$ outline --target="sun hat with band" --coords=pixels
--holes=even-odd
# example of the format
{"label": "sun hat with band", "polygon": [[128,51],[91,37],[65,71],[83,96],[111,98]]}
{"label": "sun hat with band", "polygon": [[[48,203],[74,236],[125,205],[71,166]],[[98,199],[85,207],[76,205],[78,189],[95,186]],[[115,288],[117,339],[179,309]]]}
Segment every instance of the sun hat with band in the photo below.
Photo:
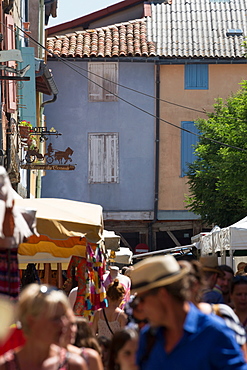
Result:
{"label": "sun hat with band", "polygon": [[201,256],[199,260],[202,266],[202,270],[206,272],[214,272],[218,274],[219,275],[224,276],[224,273],[220,268],[218,264],[218,258],[217,256],[209,255],[207,256]]}
{"label": "sun hat with band", "polygon": [[130,275],[131,281],[132,282],[131,289],[132,293],[141,293],[155,288],[164,286],[180,280],[190,270],[186,267],[181,267],[176,260],[172,255],[167,255],[165,256],[160,256],[147,258],[140,262],[134,265]]}

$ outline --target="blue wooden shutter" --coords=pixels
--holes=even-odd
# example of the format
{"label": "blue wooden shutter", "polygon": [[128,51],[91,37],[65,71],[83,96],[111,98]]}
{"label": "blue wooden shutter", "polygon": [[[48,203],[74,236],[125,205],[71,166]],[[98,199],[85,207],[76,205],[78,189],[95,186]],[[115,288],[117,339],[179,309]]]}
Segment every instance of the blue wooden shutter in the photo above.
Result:
{"label": "blue wooden shutter", "polygon": [[208,65],[206,64],[187,64],[184,66],[185,82],[185,89],[199,89],[197,90],[204,89],[208,90]]}
{"label": "blue wooden shutter", "polygon": [[[194,150],[193,144],[194,146],[198,141],[198,136],[192,134],[182,130],[181,133],[181,177],[187,176],[186,175],[186,173],[188,169],[188,164],[192,163],[195,159]],[[198,134],[199,132],[193,121],[182,121],[181,123],[181,127],[194,133]]]}

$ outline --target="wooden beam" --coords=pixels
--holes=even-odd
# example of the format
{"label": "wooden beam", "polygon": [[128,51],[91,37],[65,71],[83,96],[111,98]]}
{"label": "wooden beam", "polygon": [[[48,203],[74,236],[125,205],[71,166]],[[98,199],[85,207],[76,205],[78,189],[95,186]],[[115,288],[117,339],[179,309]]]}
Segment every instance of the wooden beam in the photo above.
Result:
{"label": "wooden beam", "polygon": [[124,245],[127,246],[131,251],[132,249],[130,245],[127,241],[121,234],[122,233],[117,233],[120,237]]}
{"label": "wooden beam", "polygon": [[181,244],[180,243],[175,236],[171,231],[167,231],[167,233],[173,241],[174,242],[176,246],[180,246]]}

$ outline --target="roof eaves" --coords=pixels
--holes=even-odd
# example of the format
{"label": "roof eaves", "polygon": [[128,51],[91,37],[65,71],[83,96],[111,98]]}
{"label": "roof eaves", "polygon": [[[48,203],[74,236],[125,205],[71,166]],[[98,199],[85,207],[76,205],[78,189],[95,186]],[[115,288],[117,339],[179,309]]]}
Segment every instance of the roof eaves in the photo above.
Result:
{"label": "roof eaves", "polygon": [[65,30],[85,25],[85,29],[90,22],[95,21],[106,16],[108,16],[117,12],[121,11],[125,9],[144,2],[144,0],[125,0],[118,3],[100,10],[89,14],[79,18],[51,27],[50,27],[46,29],[47,33],[47,35],[55,34]]}

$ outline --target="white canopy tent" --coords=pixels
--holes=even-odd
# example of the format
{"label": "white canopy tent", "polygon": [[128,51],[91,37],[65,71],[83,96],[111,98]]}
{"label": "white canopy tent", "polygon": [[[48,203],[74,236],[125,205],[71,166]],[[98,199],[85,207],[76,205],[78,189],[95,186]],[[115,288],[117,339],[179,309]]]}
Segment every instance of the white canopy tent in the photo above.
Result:
{"label": "white canopy tent", "polygon": [[225,228],[220,229],[217,225],[211,232],[200,236],[196,242],[196,237],[192,238],[192,242],[195,242],[197,248],[201,249],[201,254],[206,255],[212,253],[220,252],[222,259],[223,264],[226,259],[226,251],[229,251],[230,257],[230,263],[233,267],[233,255],[235,251],[246,251],[246,257],[247,255],[247,216],[239,221]]}

